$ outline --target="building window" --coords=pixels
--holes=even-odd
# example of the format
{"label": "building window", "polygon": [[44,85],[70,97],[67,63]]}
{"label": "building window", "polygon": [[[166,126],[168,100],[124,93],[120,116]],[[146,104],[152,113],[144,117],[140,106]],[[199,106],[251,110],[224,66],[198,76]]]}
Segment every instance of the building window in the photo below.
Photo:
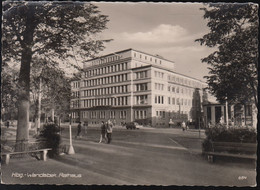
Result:
{"label": "building window", "polygon": [[250,105],[246,105],[245,108],[245,115],[248,116],[252,116],[252,106]]}
{"label": "building window", "polygon": [[147,100],[147,95],[139,95],[141,96],[136,96],[136,100],[137,104],[147,104],[148,103]]}
{"label": "building window", "polygon": [[110,111],[109,114],[109,118],[114,119],[115,117],[115,111]]}
{"label": "building window", "polygon": [[94,111],[91,112],[91,117],[92,119],[96,119],[96,112]]}
{"label": "building window", "polygon": [[134,112],[135,118],[136,119],[146,119],[147,118],[146,111],[144,110],[139,110]]}
{"label": "building window", "polygon": [[155,88],[156,90],[160,90],[163,91],[164,89],[164,84],[156,83],[155,84]]}
{"label": "building window", "polygon": [[175,105],[175,98],[172,98],[172,104]]}
{"label": "building window", "polygon": [[164,73],[158,71],[154,71],[155,77],[162,78],[164,77]]}
{"label": "building window", "polygon": [[126,117],[126,111],[120,111],[120,119],[125,119]]}
{"label": "building window", "polygon": [[105,119],[105,111],[100,111],[100,116],[99,114],[100,118],[99,116],[100,119]]}
{"label": "building window", "polygon": [[147,71],[140,71],[142,72],[137,72],[136,75],[136,79],[146,78],[147,76]]}
{"label": "building window", "polygon": [[168,104],[171,104],[171,97],[168,97]]}
{"label": "building window", "polygon": [[147,90],[147,83],[143,83],[141,84],[136,84],[136,90],[139,91],[143,91]]}

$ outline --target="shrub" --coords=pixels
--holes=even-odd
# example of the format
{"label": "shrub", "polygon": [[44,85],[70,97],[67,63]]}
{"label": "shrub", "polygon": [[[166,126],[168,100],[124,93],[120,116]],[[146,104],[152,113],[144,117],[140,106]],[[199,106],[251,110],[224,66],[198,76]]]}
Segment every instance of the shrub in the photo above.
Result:
{"label": "shrub", "polygon": [[257,141],[257,134],[256,129],[251,127],[231,126],[227,128],[226,126],[219,124],[211,128],[206,129],[205,134],[206,134],[206,138],[202,144],[202,147],[203,151],[212,151],[212,146],[211,142],[229,142],[248,143],[256,143]]}
{"label": "shrub", "polygon": [[59,133],[58,135],[59,130],[58,126],[53,123],[48,124],[44,125],[42,130],[40,133],[38,141],[40,142],[40,148],[52,148],[52,150],[48,151],[48,155],[51,159],[52,158],[56,156],[59,155],[59,147],[61,140]]}

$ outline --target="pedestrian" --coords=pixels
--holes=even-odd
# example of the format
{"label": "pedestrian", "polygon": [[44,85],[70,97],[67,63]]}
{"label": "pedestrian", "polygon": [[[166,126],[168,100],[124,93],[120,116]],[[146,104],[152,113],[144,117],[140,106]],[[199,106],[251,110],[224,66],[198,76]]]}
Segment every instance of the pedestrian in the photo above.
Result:
{"label": "pedestrian", "polygon": [[106,125],[103,120],[101,123],[101,131],[99,143],[101,143],[104,138],[106,142],[107,141],[106,132]]}
{"label": "pedestrian", "polygon": [[9,121],[9,120],[7,120],[6,125],[8,129],[10,124]]}
{"label": "pedestrian", "polygon": [[80,121],[77,127],[77,134],[75,138],[80,137],[82,126],[81,127],[81,123]]}
{"label": "pedestrian", "polygon": [[190,129],[189,128],[189,121],[187,121],[186,124],[186,130]]}
{"label": "pedestrian", "polygon": [[113,124],[109,119],[106,126],[107,138],[107,143],[109,144],[112,140],[112,134],[113,128],[112,130],[113,126]]}
{"label": "pedestrian", "polygon": [[181,125],[183,131],[185,131],[186,127],[186,125],[184,121],[183,121]]}

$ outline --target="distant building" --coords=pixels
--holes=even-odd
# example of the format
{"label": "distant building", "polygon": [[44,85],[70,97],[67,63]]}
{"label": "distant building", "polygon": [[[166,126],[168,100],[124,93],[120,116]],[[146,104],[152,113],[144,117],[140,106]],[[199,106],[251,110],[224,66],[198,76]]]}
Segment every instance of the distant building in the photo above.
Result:
{"label": "distant building", "polygon": [[204,120],[207,125],[207,127],[213,126],[218,123],[220,123],[220,121],[221,117],[222,117],[225,124],[227,123],[227,115],[228,117],[228,122],[229,126],[252,126],[256,128],[256,126],[257,120],[255,114],[256,116],[257,111],[252,104],[240,105],[242,104],[232,105],[228,105],[228,116],[226,113],[226,106],[225,104],[215,103],[207,102],[209,103],[203,104]]}
{"label": "distant building", "polygon": [[197,79],[174,72],[175,63],[160,56],[156,56],[132,49],[128,49],[90,60],[85,64],[81,79],[72,82],[72,91],[71,108],[73,121],[87,121],[89,125],[99,125],[101,121],[111,119],[118,124],[126,122],[135,121],[145,125],[151,125],[155,127],[161,127],[168,126],[169,121],[176,123],[189,120],[195,122],[202,116],[202,104],[203,98],[207,97],[206,93],[203,89],[208,85]]}

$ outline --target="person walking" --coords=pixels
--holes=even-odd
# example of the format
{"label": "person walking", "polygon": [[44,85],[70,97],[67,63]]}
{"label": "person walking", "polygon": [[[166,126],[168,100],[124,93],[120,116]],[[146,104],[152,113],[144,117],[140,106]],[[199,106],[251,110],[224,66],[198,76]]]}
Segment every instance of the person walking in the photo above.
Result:
{"label": "person walking", "polygon": [[75,138],[80,137],[82,126],[81,127],[81,123],[80,121],[77,127],[77,134]]}
{"label": "person walking", "polygon": [[183,121],[181,125],[183,131],[187,130],[186,129],[186,125],[184,121]]}
{"label": "person walking", "polygon": [[106,128],[107,136],[107,143],[109,144],[112,140],[112,135],[113,127],[113,123],[109,120],[108,120]]}
{"label": "person walking", "polygon": [[103,120],[101,123],[101,131],[99,143],[101,143],[104,138],[106,142],[107,141],[106,132],[106,125]]}

